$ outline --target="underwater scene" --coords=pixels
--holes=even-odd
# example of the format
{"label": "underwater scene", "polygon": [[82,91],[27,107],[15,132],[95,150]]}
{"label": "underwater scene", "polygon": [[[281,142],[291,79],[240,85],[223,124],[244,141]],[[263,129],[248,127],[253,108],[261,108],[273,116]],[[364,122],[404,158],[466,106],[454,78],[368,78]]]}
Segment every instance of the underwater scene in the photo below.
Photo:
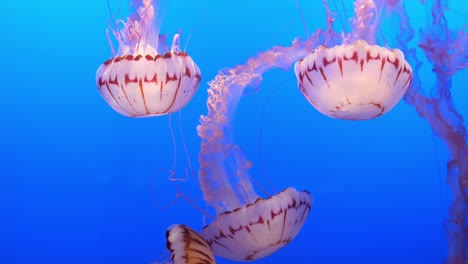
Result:
{"label": "underwater scene", "polygon": [[465,118],[468,114],[468,2],[459,0],[314,0],[252,1],[176,0],[30,1],[1,1],[0,6],[1,28],[0,223],[0,264],[48,263],[146,263],[311,263],[468,264],[468,150]]}

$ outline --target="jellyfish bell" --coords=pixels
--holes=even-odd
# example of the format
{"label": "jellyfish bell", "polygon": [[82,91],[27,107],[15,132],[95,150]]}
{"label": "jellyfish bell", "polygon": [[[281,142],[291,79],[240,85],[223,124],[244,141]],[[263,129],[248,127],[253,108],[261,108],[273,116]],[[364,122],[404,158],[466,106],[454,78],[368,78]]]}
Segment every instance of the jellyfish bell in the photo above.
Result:
{"label": "jellyfish bell", "polygon": [[293,188],[287,188],[279,193],[266,199],[258,198],[255,202],[233,210],[224,212],[218,215],[214,221],[202,229],[201,233],[216,255],[229,259],[239,261],[250,261],[259,259],[269,255],[275,252],[289,243],[298,234],[305,222],[311,209],[312,203],[312,196],[306,191],[298,191]]}
{"label": "jellyfish bell", "polygon": [[[191,100],[199,85],[201,78],[200,70],[189,55],[179,48],[180,35],[175,33],[170,49],[166,46],[164,37],[159,35],[159,29],[155,22],[155,9],[152,0],[143,0],[136,13],[128,18],[126,22],[121,20],[117,21],[115,29],[111,28],[112,32],[118,43],[118,51],[114,52],[115,56],[102,64],[96,72],[96,80],[99,91],[108,104],[117,112],[127,117],[147,117],[163,115],[175,112],[181,109]],[[109,40],[112,50],[114,51],[113,44]]]}
{"label": "jellyfish bell", "polygon": [[[294,67],[299,89],[304,96],[318,111],[327,116],[339,119],[356,120],[363,120],[372,119],[383,115],[391,110],[400,100],[408,89],[412,79],[412,70],[401,51],[397,49],[390,50],[381,46],[375,45],[382,21],[381,16],[386,6],[390,8],[394,5],[394,1],[385,1],[358,0],[354,2],[354,17],[350,18],[349,33],[345,29],[349,27],[343,23],[343,33],[333,31],[334,14],[330,11],[326,0],[324,2],[327,12],[328,31],[324,41],[326,45],[319,46],[312,52],[296,63]],[[346,21],[344,18],[339,21]]]}
{"label": "jellyfish bell", "polygon": [[330,48],[323,46],[317,47],[315,51],[297,62],[294,67],[298,82],[299,89],[306,98],[318,111],[327,116],[340,119],[359,120],[372,119],[381,116],[391,110],[400,100],[410,85],[412,78],[412,70],[401,51],[397,49],[390,50],[376,45],[369,45],[365,40],[358,40],[351,44],[338,45]]}
{"label": "jellyfish bell", "polygon": [[167,241],[166,245],[171,254],[171,258],[174,264],[193,264],[197,263],[214,264],[216,263],[215,259],[209,245],[202,236],[188,226],[179,224],[176,224],[169,227],[166,232],[166,237]]}

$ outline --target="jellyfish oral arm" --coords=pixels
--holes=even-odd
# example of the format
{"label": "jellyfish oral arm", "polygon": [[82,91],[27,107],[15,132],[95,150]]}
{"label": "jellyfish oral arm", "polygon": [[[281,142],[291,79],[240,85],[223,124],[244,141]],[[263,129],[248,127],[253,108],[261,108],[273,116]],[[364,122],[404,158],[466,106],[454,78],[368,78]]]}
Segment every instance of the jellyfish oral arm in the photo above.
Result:
{"label": "jellyfish oral arm", "polygon": [[[436,82],[431,91],[432,97],[424,95],[421,91],[424,80],[415,75],[414,81],[404,98],[407,103],[413,106],[418,114],[428,122],[435,135],[442,139],[449,151],[449,160],[447,164],[447,183],[451,190],[454,200],[450,206],[448,218],[444,227],[448,242],[448,254],[447,259],[444,263],[454,264],[459,263],[466,263],[468,259],[468,237],[467,233],[468,203],[467,191],[468,185],[468,157],[467,132],[463,118],[458,112],[452,99],[451,93],[452,83],[452,76],[460,70],[468,67],[468,32],[466,27],[457,30],[449,29],[444,13],[448,8],[445,1],[433,1],[430,14],[426,28],[420,30],[419,47],[424,53],[428,61],[432,64]],[[393,8],[399,13],[400,21],[400,34],[397,39],[400,47],[408,54],[408,59],[418,70],[422,62],[417,57],[416,49],[410,47],[409,43],[415,36],[410,24],[410,19],[401,2]]]}
{"label": "jellyfish oral arm", "polygon": [[[229,104],[237,105],[243,92],[243,88],[235,86],[231,83],[228,87],[224,84],[230,83],[230,76],[219,74],[214,81],[210,82],[209,97],[207,103],[209,111],[208,116],[201,116],[200,120],[201,124],[197,128],[199,134],[202,139],[202,144],[199,158],[200,164],[199,178],[201,187],[204,194],[205,201],[210,205],[216,209],[217,213],[241,207],[242,205],[241,201],[251,199],[255,200],[258,196],[255,194],[248,178],[248,163],[241,150],[233,141],[232,128],[233,130],[233,120],[236,108],[229,107]],[[241,199],[235,191],[238,184],[244,187],[243,193],[246,197]],[[238,179],[238,181],[232,181],[232,179]]]}
{"label": "jellyfish oral arm", "polygon": [[[238,208],[240,204],[255,201],[258,196],[255,192],[249,178],[248,170],[251,165],[240,148],[234,143],[233,128],[233,120],[240,100],[247,86],[261,83],[261,74],[271,69],[278,68],[288,69],[297,60],[303,57],[310,52],[319,40],[323,38],[323,33],[318,31],[307,40],[296,39],[291,47],[283,47],[277,46],[253,58],[249,59],[247,63],[234,68],[221,71],[209,85],[207,105],[208,114],[200,117],[200,125],[196,128],[202,141],[199,156],[200,167],[199,172],[199,180],[206,202],[220,213]],[[242,191],[236,193],[231,190],[239,190],[240,187]],[[226,190],[227,185],[231,191]]]}
{"label": "jellyfish oral arm", "polygon": [[[137,8],[137,13],[129,17],[127,21],[121,20],[117,20],[115,24],[111,29],[112,32],[119,45],[117,52],[114,56],[121,56],[125,54],[149,54],[153,56],[157,55],[159,39],[159,28],[155,21],[155,12],[153,2],[153,0],[143,0],[142,5]],[[113,47],[112,43],[110,47]]]}
{"label": "jellyfish oral arm", "polygon": [[[375,35],[377,30],[379,26],[379,18],[382,7],[378,8],[375,3],[371,0],[358,0],[354,2],[354,8],[355,16],[351,20],[351,31],[343,41],[344,44],[349,44],[359,39],[363,40],[370,44],[374,44],[376,39]],[[381,4],[384,4],[384,1],[381,1]]]}
{"label": "jellyfish oral arm", "polygon": [[261,83],[261,74],[271,69],[276,68],[288,69],[293,62],[309,53],[319,39],[323,37],[322,32],[318,31],[307,40],[295,40],[291,47],[275,47],[249,60],[246,64],[221,71],[209,85],[207,106],[209,114],[200,117],[200,125],[196,128],[202,141],[199,156],[199,180],[205,201],[208,205],[216,210],[217,218],[202,230],[202,235],[210,245],[216,255],[222,256],[232,260],[241,260],[245,261],[258,259],[271,254],[286,245],[297,235],[309,214],[312,202],[312,196],[305,191],[299,192],[292,188],[288,188],[282,192],[267,199],[261,199],[255,191],[250,180],[249,169],[252,165],[247,159],[239,146],[235,144],[233,132],[234,119],[238,104],[247,86]]}

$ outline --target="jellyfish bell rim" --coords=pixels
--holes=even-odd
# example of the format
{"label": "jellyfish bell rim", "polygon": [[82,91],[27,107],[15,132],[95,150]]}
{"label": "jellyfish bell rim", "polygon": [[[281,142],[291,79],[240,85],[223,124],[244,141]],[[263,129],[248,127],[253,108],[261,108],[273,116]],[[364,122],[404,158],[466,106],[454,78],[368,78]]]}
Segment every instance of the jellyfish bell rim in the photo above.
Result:
{"label": "jellyfish bell rim", "polygon": [[381,116],[393,109],[403,96],[411,84],[412,76],[412,68],[405,59],[402,51],[398,49],[389,49],[376,45],[370,45],[365,40],[359,39],[350,44],[335,45],[329,48],[325,45],[320,45],[312,52],[295,63],[294,68],[298,83],[299,89],[304,96],[320,113],[333,118],[349,120],[367,120]]}
{"label": "jellyfish bell rim", "polygon": [[398,58],[403,60],[407,63],[408,63],[405,59],[404,53],[399,49],[397,48],[388,49],[379,45],[375,44],[370,44],[366,41],[362,39],[358,39],[351,43],[347,43],[332,45],[325,45],[327,44],[318,45],[313,51],[302,58],[296,61],[295,66],[300,62],[303,62],[306,58],[312,54],[322,51],[328,51],[333,50],[339,48],[344,48],[357,45],[360,47],[369,47],[381,49],[390,52],[394,54],[392,55],[397,55]]}
{"label": "jellyfish bell rim", "polygon": [[[99,73],[109,69],[109,67],[113,65],[113,63],[119,62],[123,60],[132,61],[138,61],[143,58],[145,58],[148,60],[152,60],[156,61],[156,60],[161,58],[165,59],[170,58],[175,55],[176,56],[187,57],[191,59],[193,62],[193,59],[186,52],[182,51],[175,52],[171,51],[167,51],[163,54],[157,54],[154,56],[148,53],[138,53],[134,54],[132,53],[128,53],[121,55],[117,55],[110,58],[103,62],[99,67],[96,72],[96,79],[97,81],[100,76],[98,76]],[[100,69],[104,67],[106,67],[107,68],[102,71]],[[198,68],[196,64],[194,65]]]}
{"label": "jellyfish bell rim", "polygon": [[[294,239],[302,228],[310,213],[313,203],[313,197],[307,190],[297,191],[295,188],[289,187],[278,193],[267,198],[258,198],[253,202],[238,208],[221,213],[209,224],[203,227],[200,233],[212,248],[214,254],[231,260],[242,261],[247,261],[256,260],[272,254],[285,246]],[[229,224],[236,220],[238,220],[242,223]],[[290,218],[300,214],[300,218]],[[287,213],[288,210],[295,210],[295,211]],[[227,244],[235,244],[231,246],[227,246]],[[248,238],[255,237],[253,240]],[[259,227],[255,226],[260,223]],[[241,234],[237,234],[240,230]]]}

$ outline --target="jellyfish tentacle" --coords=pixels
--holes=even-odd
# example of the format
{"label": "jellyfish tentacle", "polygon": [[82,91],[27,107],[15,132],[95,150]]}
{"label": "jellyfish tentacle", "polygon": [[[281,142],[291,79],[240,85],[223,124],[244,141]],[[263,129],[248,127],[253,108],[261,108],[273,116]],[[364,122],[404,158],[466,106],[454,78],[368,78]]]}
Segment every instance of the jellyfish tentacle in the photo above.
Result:
{"label": "jellyfish tentacle", "polygon": [[436,136],[442,139],[449,149],[449,160],[447,164],[447,183],[452,193],[454,200],[450,206],[448,218],[444,226],[448,242],[448,254],[445,264],[466,263],[468,259],[468,237],[467,233],[468,203],[467,191],[468,187],[468,173],[466,169],[468,158],[467,130],[464,124],[464,120],[455,107],[451,93],[452,83],[452,76],[460,70],[468,67],[468,32],[466,27],[456,30],[449,28],[444,13],[448,6],[447,1],[432,1],[430,16],[428,16],[426,28],[421,29],[417,46],[422,50],[428,61],[432,64],[436,82],[432,87],[430,96],[424,94],[422,90],[424,80],[418,77],[418,71],[422,64],[421,60],[417,58],[416,48],[410,47],[408,43],[416,37],[412,28],[409,17],[401,1],[397,1],[393,7],[400,17],[400,33],[397,39],[399,46],[407,55],[408,60],[415,66],[415,74],[413,83],[404,98],[407,103],[413,106],[419,116],[428,121],[431,128]]}

